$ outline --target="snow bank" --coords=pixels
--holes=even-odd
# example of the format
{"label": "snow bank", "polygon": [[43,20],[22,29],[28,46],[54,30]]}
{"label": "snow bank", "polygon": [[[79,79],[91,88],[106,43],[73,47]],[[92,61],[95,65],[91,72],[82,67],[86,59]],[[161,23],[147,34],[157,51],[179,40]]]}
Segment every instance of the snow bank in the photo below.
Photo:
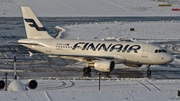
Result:
{"label": "snow bank", "polygon": [[[179,11],[172,11],[172,8],[179,8],[180,2],[180,1],[176,0],[164,0],[160,2],[157,2],[160,0],[43,0],[43,3],[42,0],[0,0],[0,16],[3,17],[14,17],[16,16],[21,17],[21,13],[20,6],[30,6],[37,16],[46,17],[54,17],[81,16],[178,16],[180,15]],[[166,4],[170,3],[172,6],[163,7],[157,6],[162,3]]]}

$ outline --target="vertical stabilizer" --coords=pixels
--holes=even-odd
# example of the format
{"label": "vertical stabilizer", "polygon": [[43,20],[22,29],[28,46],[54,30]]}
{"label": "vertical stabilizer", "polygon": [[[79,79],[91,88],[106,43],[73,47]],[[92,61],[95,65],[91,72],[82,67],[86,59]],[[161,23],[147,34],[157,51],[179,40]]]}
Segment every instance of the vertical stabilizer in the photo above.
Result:
{"label": "vertical stabilizer", "polygon": [[23,19],[26,31],[27,37],[29,39],[43,39],[52,38],[47,32],[46,30],[42,25],[38,19],[29,7],[21,7],[23,16]]}

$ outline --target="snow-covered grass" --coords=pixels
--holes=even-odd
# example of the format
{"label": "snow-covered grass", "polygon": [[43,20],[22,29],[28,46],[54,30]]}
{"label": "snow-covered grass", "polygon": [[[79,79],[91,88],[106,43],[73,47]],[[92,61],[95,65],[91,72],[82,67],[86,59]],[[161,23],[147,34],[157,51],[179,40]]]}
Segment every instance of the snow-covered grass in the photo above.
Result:
{"label": "snow-covered grass", "polygon": [[[76,100],[81,101],[98,101],[96,100],[103,101],[155,101],[171,101],[171,100],[175,101],[179,101],[179,97],[177,95],[177,90],[178,92],[180,86],[179,85],[180,81],[178,80],[159,80],[137,79],[128,79],[106,80],[101,80],[101,85],[99,91],[99,82],[100,81],[91,79],[92,80],[38,80],[37,81],[39,84],[37,88],[38,89],[27,91],[29,92],[10,92],[2,91],[0,92],[0,96],[1,100],[5,101],[6,100],[19,100],[26,101],[24,100],[43,101],[49,100],[52,101],[56,101],[60,100],[67,101],[72,101]],[[24,81],[22,82],[26,83],[28,81]]]}
{"label": "snow-covered grass", "polygon": [[[179,35],[180,29],[179,27],[180,25],[179,21],[170,21],[146,22],[118,22],[114,21],[116,22],[97,23],[73,25],[68,26],[64,26],[62,27],[66,29],[66,34],[68,35],[64,38],[69,39],[77,39],[77,37],[80,39],[103,39],[109,37],[121,38],[125,38],[132,39],[130,38],[141,39],[146,39],[149,41],[150,41],[154,39],[160,39],[159,41],[170,39],[176,39],[176,40],[180,39],[180,33]],[[134,31],[130,31],[130,28],[134,28]]]}
{"label": "snow-covered grass", "polygon": [[[111,100],[118,101],[122,100],[141,101],[161,101],[159,100],[167,101],[171,100],[175,101],[179,101],[177,95],[177,91],[179,87],[180,80],[156,80],[144,78],[137,79],[131,78],[120,78],[112,80],[105,80],[101,81],[101,91],[98,91],[98,80],[93,79],[89,80],[60,80],[59,81],[57,77],[56,80],[38,80],[39,86],[35,91],[23,92],[10,92],[0,91],[0,99],[4,101],[7,100],[34,100],[43,101],[47,100],[49,101],[53,100],[55,101],[59,100],[66,101],[74,100],[81,101],[95,101],[100,100],[107,101]],[[12,0],[0,0],[0,17],[22,17],[20,6],[30,6],[37,16],[45,17],[80,16],[178,16],[180,15],[179,11],[172,11],[171,8],[179,8],[180,1],[176,0],[50,0]],[[154,39],[180,39],[179,31],[179,22],[171,21],[173,22],[118,22],[107,23],[83,24],[79,25],[63,26],[66,30],[66,39],[75,39],[78,37],[81,39],[92,39],[96,38],[101,39],[108,37],[113,37],[120,38],[118,37],[129,38]],[[24,33],[24,30],[18,30],[12,26],[13,29],[1,30],[1,35],[6,35],[12,31],[13,35],[20,33]],[[171,3],[173,7],[159,7],[158,4],[162,4]],[[135,31],[130,31],[129,28],[135,28]],[[180,63],[177,59],[174,63]],[[159,69],[163,69],[159,66],[155,67]]]}
{"label": "snow-covered grass", "polygon": [[[51,0],[51,2],[48,0],[43,0],[43,2],[39,0],[0,0],[0,16],[5,17],[14,17],[16,16],[20,17],[21,13],[20,6],[27,6],[31,7],[37,16],[46,17],[59,17],[66,16],[64,17],[71,16],[178,16],[180,15],[179,11],[172,11],[172,8],[179,8],[180,2],[180,1],[176,0]],[[157,6],[160,4],[172,4],[172,6],[163,7]]]}

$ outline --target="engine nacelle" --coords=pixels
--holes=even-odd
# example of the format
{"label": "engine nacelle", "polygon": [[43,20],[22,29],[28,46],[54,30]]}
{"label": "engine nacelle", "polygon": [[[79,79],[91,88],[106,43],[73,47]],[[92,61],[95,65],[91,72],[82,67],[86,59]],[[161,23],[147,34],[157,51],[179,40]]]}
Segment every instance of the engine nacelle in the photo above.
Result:
{"label": "engine nacelle", "polygon": [[5,82],[2,80],[0,80],[0,89],[3,89],[5,86]]}
{"label": "engine nacelle", "polygon": [[115,65],[115,62],[110,60],[98,60],[100,61],[96,61],[94,64],[94,68],[99,71],[104,72],[110,72],[114,69]]}
{"label": "engine nacelle", "polygon": [[141,64],[123,64],[130,67],[141,67],[143,65]]}
{"label": "engine nacelle", "polygon": [[28,80],[28,84],[27,84],[30,89],[36,89],[38,85],[37,81],[35,80]]}

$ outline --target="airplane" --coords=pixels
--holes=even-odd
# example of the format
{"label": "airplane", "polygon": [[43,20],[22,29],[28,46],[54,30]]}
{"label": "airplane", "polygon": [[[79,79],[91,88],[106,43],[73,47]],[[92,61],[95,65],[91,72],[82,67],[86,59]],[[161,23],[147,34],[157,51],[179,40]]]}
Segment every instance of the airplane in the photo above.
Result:
{"label": "airplane", "polygon": [[[14,79],[8,84],[7,80],[3,81],[5,80],[0,80],[0,89],[4,89],[5,87],[5,90],[10,91],[28,91],[28,88],[32,89],[36,89],[38,85],[37,81],[35,80],[27,80],[29,81],[25,84],[23,83],[19,80],[18,79],[16,73],[17,75],[16,70],[16,61],[19,60],[27,60],[27,59],[16,58],[16,56],[13,57],[15,58],[1,58],[0,60],[5,61],[12,61],[13,59],[14,65]],[[33,60],[34,59],[30,59],[28,60]]]}
{"label": "airplane", "polygon": [[64,59],[75,60],[86,63],[86,65],[83,69],[84,74],[85,73],[89,73],[91,72],[91,68],[93,68],[98,71],[103,72],[110,72],[115,68],[115,64],[122,64],[133,67],[141,67],[142,65],[146,65],[147,67],[147,74],[150,75],[151,73],[150,66],[153,65],[157,65],[166,64],[172,62],[174,59],[174,57],[162,47],[157,45],[148,43],[128,42],[107,41],[87,40],[74,40],[60,39],[54,38],[48,34],[46,30],[32,11],[29,7],[21,7],[23,16],[23,19],[25,27],[27,38],[23,39],[19,39],[18,42],[19,44],[36,51],[38,51],[48,55],[50,57],[58,57]]}

